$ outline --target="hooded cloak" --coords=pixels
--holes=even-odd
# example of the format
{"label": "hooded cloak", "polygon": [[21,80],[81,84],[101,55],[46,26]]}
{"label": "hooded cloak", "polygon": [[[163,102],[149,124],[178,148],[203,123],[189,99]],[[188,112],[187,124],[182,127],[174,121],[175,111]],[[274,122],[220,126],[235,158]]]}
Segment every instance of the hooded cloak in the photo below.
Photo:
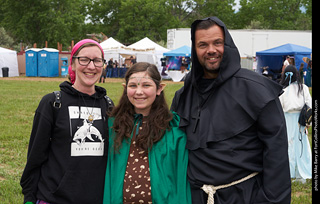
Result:
{"label": "hooded cloak", "polygon": [[[200,188],[203,184],[218,185],[227,184],[240,179],[254,172],[259,172],[259,175],[249,180],[228,188],[218,190],[215,196],[215,204],[229,203],[290,203],[291,185],[287,152],[288,148],[285,122],[283,112],[278,97],[282,92],[282,87],[274,82],[264,77],[246,69],[241,69],[239,52],[233,41],[231,36],[223,22],[216,17],[211,17],[200,20],[196,20],[191,27],[192,53],[192,69],[185,79],[184,87],[177,91],[173,100],[171,109],[179,114],[181,118],[180,127],[184,129],[188,138],[186,147],[189,151],[188,178],[191,185],[193,203],[201,204],[207,202],[207,196]],[[201,20],[212,20],[223,29],[225,37],[224,42],[224,53],[217,78],[208,82],[203,76],[204,71],[198,60],[195,47],[195,34],[196,26]]]}

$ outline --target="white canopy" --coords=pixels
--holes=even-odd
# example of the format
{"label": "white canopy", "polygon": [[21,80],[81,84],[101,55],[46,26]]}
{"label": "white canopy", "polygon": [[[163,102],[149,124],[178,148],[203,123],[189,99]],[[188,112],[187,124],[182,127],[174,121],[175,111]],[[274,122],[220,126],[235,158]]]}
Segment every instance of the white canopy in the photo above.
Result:
{"label": "white canopy", "polygon": [[[16,51],[11,50],[0,47],[0,69],[4,67],[8,67],[9,69],[9,77],[18,76],[19,76],[18,64],[17,59],[17,55]],[[2,77],[2,70],[0,70],[0,77]]]}
{"label": "white canopy", "polygon": [[[161,72],[162,71],[161,62],[160,60],[163,55],[163,53],[169,51],[169,50],[159,45],[151,40],[147,37],[146,37],[135,43],[127,47],[120,43],[114,45],[106,49],[102,46],[102,44],[112,38],[110,37],[109,39],[105,41],[100,44],[103,48],[105,56],[105,59],[108,60],[111,58],[115,59],[121,63],[122,65],[123,57],[125,56],[132,55],[136,56],[137,62],[148,62],[154,64],[158,67],[159,72]],[[113,40],[115,41],[112,37]]]}
{"label": "white canopy", "polygon": [[158,69],[161,74],[162,69],[161,62],[161,58],[163,57],[163,53],[169,51],[169,49],[163,47],[154,42],[147,37],[145,37],[139,41],[127,47],[126,49],[131,49],[134,51],[143,51],[147,52],[152,53],[152,56],[144,55],[145,56],[140,55],[142,56],[137,55],[137,61],[144,61],[149,62],[155,64],[158,68]]}
{"label": "white canopy", "polygon": [[100,43],[100,45],[103,49],[104,50],[110,50],[122,48],[127,47],[125,46],[121,43],[115,40],[115,39],[111,37],[106,40]]}
{"label": "white canopy", "polygon": [[126,48],[131,48],[132,50],[143,51],[153,50],[157,51],[166,52],[170,50],[159,45],[151,40],[147,37],[146,37],[142,39],[141,40],[136,42],[137,43],[132,44]]}

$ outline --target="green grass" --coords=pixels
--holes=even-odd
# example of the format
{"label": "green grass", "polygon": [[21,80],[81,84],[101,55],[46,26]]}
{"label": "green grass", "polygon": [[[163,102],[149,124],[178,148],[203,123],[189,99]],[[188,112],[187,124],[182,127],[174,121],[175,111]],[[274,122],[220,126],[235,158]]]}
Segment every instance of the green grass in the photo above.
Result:
{"label": "green grass", "polygon": [[[0,204],[14,204],[23,202],[23,196],[21,192],[20,182],[20,178],[23,171],[26,160],[28,144],[32,126],[34,113],[42,97],[46,94],[59,89],[59,85],[62,81],[51,81],[49,78],[48,81],[27,81],[22,77],[17,80],[0,80],[0,164]],[[98,84],[106,89],[109,97],[117,104],[123,90],[121,82],[109,82],[102,84]],[[169,83],[165,89],[166,92],[168,105],[171,105],[171,101],[174,95],[175,91],[182,87],[182,83],[175,84]]]}
{"label": "green grass", "polygon": [[[29,81],[20,76],[19,80],[4,80],[0,79],[0,165],[0,204],[17,204],[23,202],[23,196],[21,192],[20,179],[26,160],[27,150],[33,119],[34,114],[39,102],[44,95],[59,89],[59,85],[62,81],[53,81],[49,79],[46,81]],[[307,184],[303,184],[294,182],[292,185],[292,203],[297,204],[303,204],[312,203],[311,192],[312,187],[311,180],[307,180]],[[106,89],[109,97],[117,104],[120,96],[123,90],[121,82],[110,82],[103,84],[98,84]],[[174,83],[168,82],[165,91],[168,104],[170,107],[175,91],[182,87],[183,83]],[[309,128],[309,133],[311,136],[311,128]]]}

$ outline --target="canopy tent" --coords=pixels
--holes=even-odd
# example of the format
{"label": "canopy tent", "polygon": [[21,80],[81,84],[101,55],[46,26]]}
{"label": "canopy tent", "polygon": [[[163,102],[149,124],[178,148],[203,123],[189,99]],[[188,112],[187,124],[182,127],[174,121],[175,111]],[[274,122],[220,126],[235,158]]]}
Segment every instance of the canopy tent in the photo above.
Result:
{"label": "canopy tent", "polygon": [[146,37],[132,44],[125,49],[133,52],[136,57],[138,63],[139,62],[148,62],[154,64],[158,67],[159,72],[161,73],[162,69],[161,63],[161,59],[163,55],[163,53],[169,51],[169,49],[163,47],[154,42],[147,37]]}
{"label": "canopy tent", "polygon": [[127,58],[131,56],[135,56],[138,63],[139,62],[148,62],[154,64],[158,67],[159,71],[162,69],[160,60],[163,55],[163,51],[164,52],[170,51],[169,50],[159,45],[148,38],[146,37],[135,43],[127,47],[120,43],[116,41],[116,43],[114,39],[110,42],[114,41],[112,42],[115,44],[104,47],[103,46],[103,44],[107,44],[109,42],[105,42],[112,38],[110,36],[110,38],[109,39],[103,42],[100,44],[103,48],[106,60],[108,61],[111,58],[118,61],[119,59],[120,64],[122,64],[124,60],[125,56]]}
{"label": "canopy tent", "polygon": [[126,46],[119,42],[114,39],[114,38],[111,37],[106,40],[100,43],[100,45],[103,49],[104,50],[111,50],[118,49],[126,47]]}
{"label": "canopy tent", "polygon": [[161,52],[161,54],[170,50],[168,49],[163,47],[154,42],[147,37],[144,38],[140,40],[135,43],[134,43],[127,47],[128,48],[132,50],[139,51],[148,51],[153,50],[157,52]]}
{"label": "canopy tent", "polygon": [[303,57],[307,57],[309,58],[311,57],[312,49],[303,46],[292,44],[285,44],[280,46],[262,51],[256,52],[256,56],[258,61],[257,69],[260,74],[262,71],[262,67],[264,67],[268,66],[271,71],[277,72],[281,72],[281,71],[285,57],[289,55],[289,56],[293,57],[295,62],[295,66],[299,69],[301,63],[305,64],[304,65],[304,70],[307,66],[307,64],[303,62]]}
{"label": "canopy tent", "polygon": [[163,53],[164,56],[177,56],[190,57],[191,55],[191,47],[187,46],[184,46],[180,47],[176,49]]}
{"label": "canopy tent", "polygon": [[[17,55],[16,51],[14,51],[0,47],[0,69],[4,67],[8,67],[9,69],[9,77],[18,76],[19,76],[18,64],[17,59]],[[0,70],[0,77],[2,77],[2,70]]]}
{"label": "canopy tent", "polygon": [[180,70],[181,65],[182,61],[182,57],[184,57],[188,59],[190,59],[191,55],[191,47],[187,46],[183,46],[176,49],[163,53],[163,55],[167,57],[167,67],[168,69],[166,73],[169,75],[174,82],[178,82],[181,81],[188,72],[187,70]]}
{"label": "canopy tent", "polygon": [[121,65],[123,60],[124,57],[121,57],[120,53],[122,54],[128,51],[125,50],[126,46],[119,42],[114,39],[114,38],[111,37],[106,40],[100,43],[100,45],[103,49],[105,57],[105,58],[107,61],[112,58],[112,59],[117,60]]}

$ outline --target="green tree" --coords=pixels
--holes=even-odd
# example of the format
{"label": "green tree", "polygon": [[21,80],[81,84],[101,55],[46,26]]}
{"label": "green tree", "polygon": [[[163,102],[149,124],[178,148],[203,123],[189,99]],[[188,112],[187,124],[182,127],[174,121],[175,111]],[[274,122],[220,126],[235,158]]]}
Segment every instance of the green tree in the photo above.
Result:
{"label": "green tree", "polygon": [[119,31],[117,35],[119,40],[125,43],[133,43],[143,38],[144,37],[148,37],[154,40],[161,40],[165,38],[166,32],[166,26],[165,28],[166,20],[166,16],[162,4],[163,6],[164,1],[162,0],[154,1],[156,0],[139,0],[133,1],[129,0],[121,1],[121,6],[119,12]]}
{"label": "green tree", "polygon": [[134,1],[130,0],[98,0],[93,2],[89,8],[90,17],[89,15],[90,22],[88,26],[91,26],[92,30],[101,29],[99,30],[108,36],[114,37],[124,43],[129,44],[141,39],[146,36],[156,41],[166,41],[166,30],[170,28],[185,27],[190,27],[190,20],[193,16],[194,10],[202,0],[189,0],[185,1],[179,0],[138,0]]}
{"label": "green tree", "polygon": [[0,27],[0,47],[11,48],[13,47],[14,43],[14,41],[12,37],[8,35],[4,28],[2,27]]}
{"label": "green tree", "polygon": [[21,41],[26,44],[38,43],[38,47],[43,47],[47,40],[50,47],[56,47],[58,42],[68,46],[72,40],[77,41],[88,36],[85,34],[94,33],[98,34],[101,32],[110,37],[113,37],[125,44],[130,44],[147,36],[154,41],[166,41],[167,33],[167,29],[185,27],[190,28],[192,22],[196,19],[200,19],[210,16],[217,16],[226,24],[229,29],[257,28],[261,29],[296,29],[307,30],[312,28],[312,0],[240,0],[241,7],[238,12],[234,11],[235,0],[116,0],[7,0],[0,0],[0,27],[4,27],[9,36],[13,38],[16,43]]}
{"label": "green tree", "polygon": [[92,2],[88,7],[88,12],[86,28],[88,33],[97,33],[102,32],[108,36],[109,37],[116,37],[116,36],[119,31],[119,13],[121,5],[121,0],[95,0],[97,1],[92,1]]}
{"label": "green tree", "polygon": [[218,1],[214,0],[206,0],[202,1],[197,1],[198,4],[194,12],[193,18],[189,20],[201,19],[206,17],[215,16],[216,16],[226,24],[229,29],[232,28],[236,27],[234,20],[235,16],[235,11],[233,8],[234,4],[235,6],[235,1],[233,0],[222,0]]}
{"label": "green tree", "polygon": [[86,13],[87,0],[78,1],[80,0],[17,0],[13,1],[9,0],[1,0],[3,16],[0,24],[18,41],[22,41],[28,44],[37,43],[39,47],[43,47],[47,40],[50,47],[56,47],[58,41],[59,42],[65,44],[70,44],[71,38],[77,40],[84,37],[84,33],[82,32]]}
{"label": "green tree", "polygon": [[[302,30],[311,29],[311,23],[312,19],[311,15],[311,8],[312,0],[240,0],[241,7],[238,11],[236,20],[239,28],[243,28],[251,24],[253,21],[260,22],[262,27],[270,29],[291,30]],[[302,8],[305,8],[307,12],[305,13],[302,12]]]}

